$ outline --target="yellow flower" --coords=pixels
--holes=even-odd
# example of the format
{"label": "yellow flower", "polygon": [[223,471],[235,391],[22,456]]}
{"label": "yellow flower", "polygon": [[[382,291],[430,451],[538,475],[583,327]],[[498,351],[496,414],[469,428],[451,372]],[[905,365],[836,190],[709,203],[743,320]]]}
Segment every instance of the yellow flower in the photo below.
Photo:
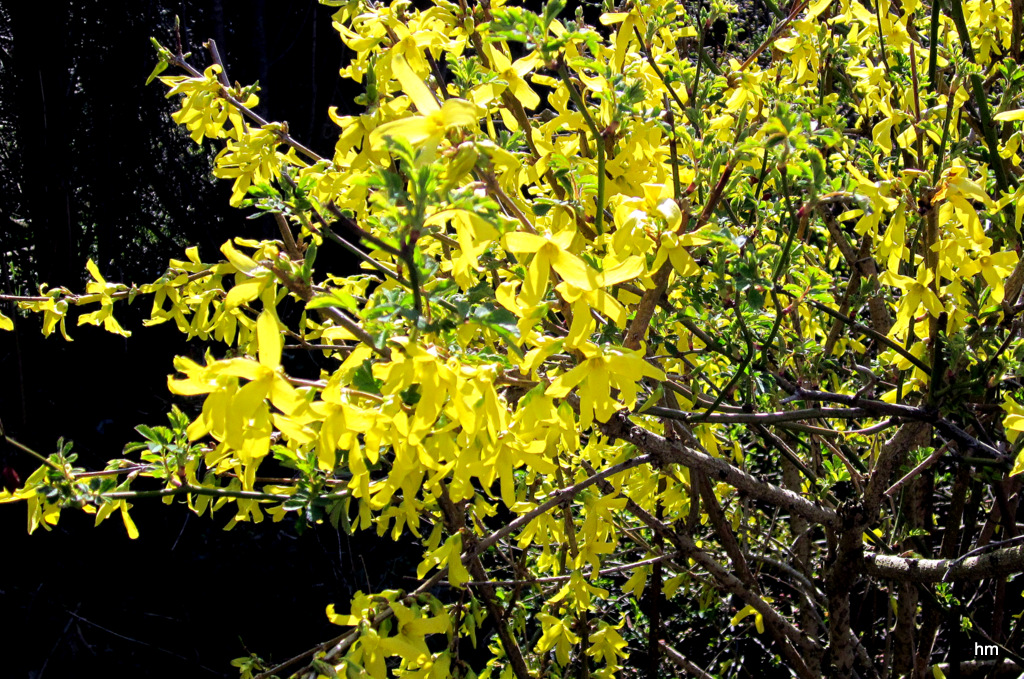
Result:
{"label": "yellow flower", "polygon": [[520,232],[507,233],[504,238],[504,246],[506,250],[516,253],[536,253],[528,271],[520,300],[531,306],[539,304],[547,289],[549,274],[549,268],[553,268],[565,281],[581,290],[594,290],[598,285],[597,272],[590,268],[580,259],[567,251],[575,235],[575,231],[565,230],[552,237]]}
{"label": "yellow flower", "polygon": [[998,304],[1004,300],[1004,289],[1003,280],[1009,276],[1018,259],[1018,255],[1012,251],[1005,251],[993,254],[985,253],[972,262],[964,265],[960,273],[964,276],[980,273],[992,290],[991,300]]}
{"label": "yellow flower", "polygon": [[764,631],[764,626],[763,615],[759,612],[751,605],[747,605],[734,616],[730,622],[730,626],[735,626],[745,618],[750,615],[755,615],[755,626],[758,634],[762,634]]}
{"label": "yellow flower", "polygon": [[[640,352],[616,347],[601,347],[587,342],[581,349],[586,357],[585,361],[555,379],[545,391],[547,395],[561,399],[574,388],[580,385],[580,425],[584,430],[591,425],[595,417],[604,422],[622,407],[632,408],[636,403],[637,383],[646,376],[659,380],[664,380],[664,373],[646,362]],[[613,387],[619,389],[619,402],[612,398],[609,391]]]}
{"label": "yellow flower", "polygon": [[908,327],[922,303],[932,316],[937,318],[943,312],[943,306],[937,295],[929,286],[933,279],[933,273],[923,264],[918,270],[916,279],[901,275],[888,270],[879,277],[879,281],[884,284],[899,288],[904,293],[900,305],[896,322],[891,331],[895,334]]}
{"label": "yellow flower", "polygon": [[370,135],[370,146],[375,150],[382,148],[386,137],[402,138],[414,146],[419,146],[428,152],[429,158],[448,129],[477,125],[481,115],[481,109],[471,102],[461,99],[450,99],[440,105],[431,91],[415,73],[402,55],[395,55],[392,60],[392,69],[403,90],[413,102],[420,115],[386,123],[373,130]]}
{"label": "yellow flower", "polygon": [[542,623],[543,633],[535,648],[537,652],[544,653],[554,647],[556,651],[556,660],[563,666],[569,664],[570,652],[571,648],[580,641],[579,637],[572,632],[568,623],[562,619],[545,613],[539,613],[536,618]]}

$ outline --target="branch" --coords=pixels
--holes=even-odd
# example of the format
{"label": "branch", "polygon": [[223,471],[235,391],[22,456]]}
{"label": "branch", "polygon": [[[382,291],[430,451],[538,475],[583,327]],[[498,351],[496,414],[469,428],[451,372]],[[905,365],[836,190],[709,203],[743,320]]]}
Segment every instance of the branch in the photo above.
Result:
{"label": "branch", "polygon": [[[736,596],[761,614],[767,626],[781,647],[791,666],[798,675],[809,679],[813,676],[797,649],[805,651],[815,650],[813,642],[803,634],[762,598],[695,544],[691,538],[670,528],[641,507],[629,497],[623,495],[627,501],[626,509],[660,537],[672,543],[685,558],[692,559],[712,575],[720,588]],[[608,483],[601,483],[602,492],[610,493],[616,490]],[[594,470],[588,462],[581,460],[583,467],[589,471]],[[680,565],[685,568],[685,561]]]}
{"label": "branch", "polygon": [[936,462],[949,447],[949,442],[947,442],[940,447],[936,449],[923,461],[885,491],[884,495],[890,497],[896,493],[904,486],[918,476]]}
{"label": "branch", "polygon": [[959,676],[965,679],[976,677],[983,677],[989,679],[996,677],[1019,677],[1020,669],[1011,659],[998,659],[989,661],[966,661],[959,663],[958,668],[949,663],[942,663],[934,665],[947,676],[955,676],[955,672],[959,669]]}
{"label": "branch", "polygon": [[603,232],[605,193],[605,136],[603,130],[599,130],[584,101],[572,82],[564,61],[560,60],[557,71],[565,84],[570,97],[579,110],[595,140],[595,146],[597,154],[597,190],[595,224],[595,229],[599,237]]}
{"label": "branch", "polygon": [[[36,302],[45,302],[52,299],[65,301],[71,304],[79,305],[99,301],[100,297],[99,293],[73,294],[63,288],[51,288],[49,292],[65,290],[63,296],[56,297],[48,295],[38,296],[25,296],[0,294],[0,301],[23,302],[29,303]],[[118,300],[130,297],[134,293],[135,295],[142,294],[137,287],[126,288],[108,295],[110,299]],[[216,267],[189,274],[186,282],[191,282],[216,274]]]}
{"label": "branch", "polygon": [[575,484],[553,493],[549,499],[529,512],[518,517],[503,528],[493,533],[488,537],[478,541],[475,546],[470,552],[463,555],[463,563],[471,556],[480,554],[506,536],[527,525],[530,521],[563,503],[570,500],[583,490],[623,471],[646,464],[658,463],[658,456],[649,454],[639,456],[614,465]]}
{"label": "branch", "polygon": [[705,413],[683,411],[654,406],[644,411],[645,414],[699,424],[706,423],[716,423],[762,425],[806,420],[818,418],[851,419],[859,419],[870,417],[871,413],[863,408],[812,408],[790,411],[778,411],[766,413],[750,413],[740,412],[714,413],[705,417]]}
{"label": "branch", "polygon": [[[98,497],[110,500],[129,500],[166,497],[187,494],[215,497],[225,497],[237,499],[276,502],[286,501],[293,496],[284,494],[275,494],[224,488],[197,486],[186,484],[179,486],[161,489],[132,491],[119,491],[98,494]],[[312,499],[317,504],[323,504],[347,497],[350,493],[345,490]]]}
{"label": "branch", "polygon": [[713,527],[733,566],[734,572],[745,585],[753,592],[759,592],[760,588],[748,565],[747,561],[729,522],[722,510],[712,486],[706,475],[700,475],[699,492],[710,522]]}
{"label": "branch", "polygon": [[302,254],[299,250],[291,230],[291,228],[284,216],[279,212],[274,212],[273,216],[282,236],[286,251],[293,261],[302,261]]}
{"label": "branch", "polygon": [[6,442],[37,459],[45,465],[69,478],[67,470],[62,468],[47,457],[24,445],[0,431],[0,439]]}
{"label": "branch", "polygon": [[[247,107],[235,98],[219,80],[220,90],[219,95],[246,117],[262,127],[266,126],[271,123]],[[281,129],[276,131],[278,138],[284,143],[302,153],[315,162],[324,160],[324,158],[293,138],[286,131],[286,123]],[[168,62],[185,71],[193,78],[205,78],[204,74],[192,66],[184,59],[184,55],[178,54],[171,57]]]}
{"label": "branch", "polygon": [[[550,576],[517,580],[498,580],[470,581],[463,584],[469,586],[488,585],[506,587],[513,587],[522,585],[543,584],[553,584],[565,582],[571,579],[572,575],[562,575],[558,576]],[[607,568],[599,570],[597,575],[603,577],[628,571],[645,566],[663,562],[675,558],[675,554],[665,554],[660,556]],[[582,574],[584,578],[590,579],[594,577],[592,570]]]}
{"label": "branch", "polygon": [[865,555],[865,571],[875,577],[905,582],[916,582],[921,583],[966,580],[976,580],[999,577],[1024,572],[1024,545],[1015,545],[990,552],[979,556],[956,560],[948,559],[919,559],[879,554]]}
{"label": "branch", "polygon": [[790,400],[800,400],[839,403],[855,408],[860,408],[878,414],[893,417],[900,417],[911,420],[928,421],[935,419],[935,414],[924,408],[910,406],[862,398],[856,395],[842,394],[797,388]]}
{"label": "branch", "polygon": [[792,668],[799,676],[806,677],[812,676],[802,657],[797,652],[797,648],[805,651],[813,649],[813,641],[805,636],[763,599],[747,589],[739,579],[697,546],[689,536],[673,533],[679,539],[674,542],[687,557],[693,560],[711,574],[723,589],[736,596],[745,603],[750,605],[763,616],[764,621],[782,647],[783,655],[787,656]]}
{"label": "branch", "polygon": [[709,674],[683,656],[680,652],[668,644],[664,640],[660,640],[660,644],[663,651],[668,658],[685,671],[689,673],[698,679],[714,679]]}
{"label": "branch", "polygon": [[[842,321],[850,327],[866,335],[899,354],[915,366],[930,374],[931,368],[904,348],[887,337],[871,328],[860,323],[851,318],[840,313],[817,301],[806,299],[806,303],[836,319]],[[794,297],[789,293],[779,289],[778,293]]]}
{"label": "branch", "polygon": [[930,437],[929,426],[919,422],[905,422],[891,438],[882,445],[872,470],[864,492],[863,501],[865,516],[873,519],[877,514],[885,490],[889,488],[892,474],[901,467],[907,454],[913,447],[926,444],[925,436]]}
{"label": "branch", "polygon": [[494,586],[488,580],[488,576],[478,556],[474,555],[469,561],[468,567],[470,571],[480,584],[477,588],[483,596],[484,602],[489,615],[493,618],[501,644],[517,679],[528,679],[532,677],[524,659],[520,648],[515,638],[510,632],[506,617],[496,599]]}
{"label": "branch", "polygon": [[636,425],[629,421],[626,411],[621,411],[608,422],[599,427],[605,435],[626,441],[649,453],[648,457],[660,464],[678,463],[704,472],[714,479],[728,484],[756,499],[771,503],[805,518],[814,523],[834,528],[838,526],[838,518],[834,510],[812,502],[795,493],[759,479],[735,467],[723,459],[713,457],[684,446]]}

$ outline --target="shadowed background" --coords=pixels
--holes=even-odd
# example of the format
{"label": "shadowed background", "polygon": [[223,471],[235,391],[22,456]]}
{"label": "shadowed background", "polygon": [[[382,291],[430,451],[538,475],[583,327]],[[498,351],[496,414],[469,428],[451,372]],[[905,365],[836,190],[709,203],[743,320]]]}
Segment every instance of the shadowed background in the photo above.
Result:
{"label": "shadowed background", "polygon": [[[212,146],[198,147],[169,120],[176,103],[165,98],[166,86],[144,83],[157,60],[149,36],[174,49],[174,15],[180,16],[184,48],[200,68],[209,63],[202,42],[215,38],[232,80],[261,83],[259,112],[272,120],[287,120],[293,133],[323,155],[331,155],[338,130],[326,117],[329,105],[348,112],[356,92],[338,76],[345,50],[330,22],[331,9],[315,3],[250,0],[50,3],[3,0],[0,11],[0,292],[36,295],[39,282],[83,290],[86,260],[93,258],[108,281],[145,283],[162,275],[168,258],[195,244],[207,262],[219,258],[218,246],[231,236],[274,237],[272,226],[229,207],[230,183],[211,179]],[[89,517],[68,511],[54,532],[25,535],[25,506],[0,506],[0,614],[4,623],[4,677],[102,676],[106,677],[237,676],[229,661],[251,650],[279,661],[339,632],[324,617],[325,602],[345,603],[354,589],[383,589],[408,572],[399,547],[367,536],[353,541],[326,526],[297,535],[292,526],[242,525],[224,534],[228,513],[200,519],[180,508],[142,501],[133,511],[142,537],[130,542],[119,520],[92,529]],[[17,333],[0,333],[0,419],[10,436],[48,454],[62,435],[74,441],[82,466],[99,468],[138,435],[132,429],[137,423],[164,424],[171,401],[165,385],[175,353],[202,353],[171,325],[143,328],[150,302],[140,298],[131,306],[120,304],[114,313],[133,336],[126,340],[91,326],[74,327],[74,310],[68,324],[73,343],[39,334],[41,318],[15,316]],[[9,446],[0,450],[0,464],[25,478],[36,465]],[[330,247],[319,264],[343,273],[352,271],[352,262]]]}

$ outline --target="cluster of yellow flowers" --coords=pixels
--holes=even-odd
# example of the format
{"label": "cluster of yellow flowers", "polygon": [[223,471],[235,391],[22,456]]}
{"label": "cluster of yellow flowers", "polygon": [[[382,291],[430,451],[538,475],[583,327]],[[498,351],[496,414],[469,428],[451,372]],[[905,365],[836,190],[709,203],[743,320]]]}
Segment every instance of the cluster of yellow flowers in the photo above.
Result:
{"label": "cluster of yellow flowers", "polygon": [[[959,19],[931,18],[920,2],[825,0],[794,5],[748,58],[714,62],[704,45],[705,26],[672,0],[632,3],[600,17],[601,29],[558,17],[558,2],[539,15],[495,0],[482,4],[439,0],[421,11],[408,2],[322,1],[337,8],[333,24],[354,56],[341,74],[365,85],[361,115],[330,114],[340,131],[333,158],[319,158],[291,139],[285,125],[258,120],[254,91],[228,88],[216,63],[201,73],[167,51],[162,58],[187,74],[159,78],[182,103],[174,118],[197,141],[224,141],[213,174],[235,181],[231,203],[277,213],[282,240],[226,242],[222,262],[203,263],[194,247],[158,281],[135,290],[106,283],[94,265],[87,296],[56,288],[21,305],[45,313],[44,334],[64,325],[68,304],[101,303],[101,309],[78,319],[127,335],[111,315],[114,298],[153,294],[152,324],[173,320],[186,335],[224,343],[231,357],[176,361],[171,393],[205,397],[201,412],[184,432],[189,442],[209,442],[160,477],[169,485],[237,502],[237,520],[283,519],[304,487],[343,480],[327,505],[355,527],[427,536],[419,578],[443,568],[453,588],[478,577],[480,545],[495,535],[495,514],[520,518],[517,546],[533,573],[563,579],[558,590],[516,605],[533,613],[508,619],[512,639],[539,625],[539,638],[522,650],[503,637],[482,677],[593,663],[595,676],[614,677],[626,656],[621,622],[598,579],[608,555],[659,556],[626,504],[672,523],[694,511],[694,482],[688,467],[625,464],[645,451],[601,432],[622,409],[654,435],[678,436],[666,412],[689,414],[695,448],[745,464],[733,416],[779,403],[766,379],[786,373],[846,396],[861,393],[860,362],[890,387],[878,401],[908,403],[934,398],[935,347],[985,318],[1013,312],[1021,281],[1018,252],[1024,197],[1020,181],[1020,73],[993,60],[1012,49],[1010,0],[968,0]],[[482,618],[462,606],[393,592],[356,598],[347,617],[328,610],[331,621],[356,630],[319,657],[338,671],[413,677],[465,676],[453,647],[427,646],[427,634],[473,635]],[[365,275],[314,279],[316,250],[362,243]],[[285,341],[339,362],[311,380],[290,376],[281,364]],[[272,452],[278,462],[302,471],[306,486],[259,486],[258,468]],[[56,522],[57,500],[38,501],[42,473],[5,499],[30,499],[34,525]],[[870,283],[872,328],[842,321]],[[735,530],[769,520],[758,510],[733,504],[728,517]],[[999,356],[991,341],[958,356],[962,371]],[[653,568],[642,562],[620,589],[639,599]],[[1024,408],[1010,399],[1006,423],[1011,442],[1024,427]],[[875,439],[853,432],[847,441],[870,461]],[[754,614],[757,632],[764,629],[763,609],[749,603],[732,622]],[[689,580],[684,569],[661,585],[668,594]],[[977,112],[979,129],[966,133],[965,105]],[[573,490],[604,472],[608,487]],[[1004,80],[997,111],[987,91]]]}

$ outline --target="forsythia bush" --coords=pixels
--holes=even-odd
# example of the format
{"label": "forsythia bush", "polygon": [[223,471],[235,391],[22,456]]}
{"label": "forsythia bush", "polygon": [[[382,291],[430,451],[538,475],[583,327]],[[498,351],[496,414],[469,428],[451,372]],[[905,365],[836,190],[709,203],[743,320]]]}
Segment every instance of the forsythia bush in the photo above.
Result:
{"label": "forsythia bush", "polygon": [[[777,20],[746,55],[711,47],[711,27],[734,10],[715,1],[695,15],[671,0],[609,6],[594,27],[553,0],[538,13],[502,3],[437,0],[427,9],[357,0],[321,0],[337,8],[333,25],[354,56],[341,75],[361,84],[360,115],[331,114],[340,131],[333,157],[324,159],[254,112],[259,87],[231,84],[215,49],[202,72],[181,52],[160,48],[157,72],[192,140],[221,146],[212,173],[233,182],[232,204],[276,219],[281,239],[227,241],[217,259],[191,248],[155,283],[132,287],[107,282],[93,262],[85,294],[45,287],[19,307],[41,313],[43,334],[63,333],[71,305],[99,307],[77,319],[128,336],[114,316],[116,301],[144,296],[152,302],[151,324],[173,322],[186,336],[219,345],[200,362],[178,357],[167,385],[183,404],[99,474],[84,475],[66,445],[0,501],[26,503],[29,530],[55,525],[63,509],[81,509],[101,521],[117,511],[134,538],[130,504],[152,496],[239,521],[330,522],[341,529],[422,540],[417,589],[362,593],[326,608],[340,635],[276,666],[253,657],[235,661],[247,677],[609,677],[681,670],[696,676],[735,676],[767,661],[800,677],[937,676],[967,668],[971,643],[999,649],[999,663],[1020,662],[1019,585],[1006,579],[1024,570],[1024,545],[1016,537],[1024,420],[1021,233],[1022,9],[1019,1],[818,0],[777,8]],[[316,265],[324,248],[344,248],[360,257],[365,272],[344,277]],[[293,375],[289,358],[302,351],[323,355],[321,375]],[[755,651],[734,651],[747,637],[762,640]]]}

